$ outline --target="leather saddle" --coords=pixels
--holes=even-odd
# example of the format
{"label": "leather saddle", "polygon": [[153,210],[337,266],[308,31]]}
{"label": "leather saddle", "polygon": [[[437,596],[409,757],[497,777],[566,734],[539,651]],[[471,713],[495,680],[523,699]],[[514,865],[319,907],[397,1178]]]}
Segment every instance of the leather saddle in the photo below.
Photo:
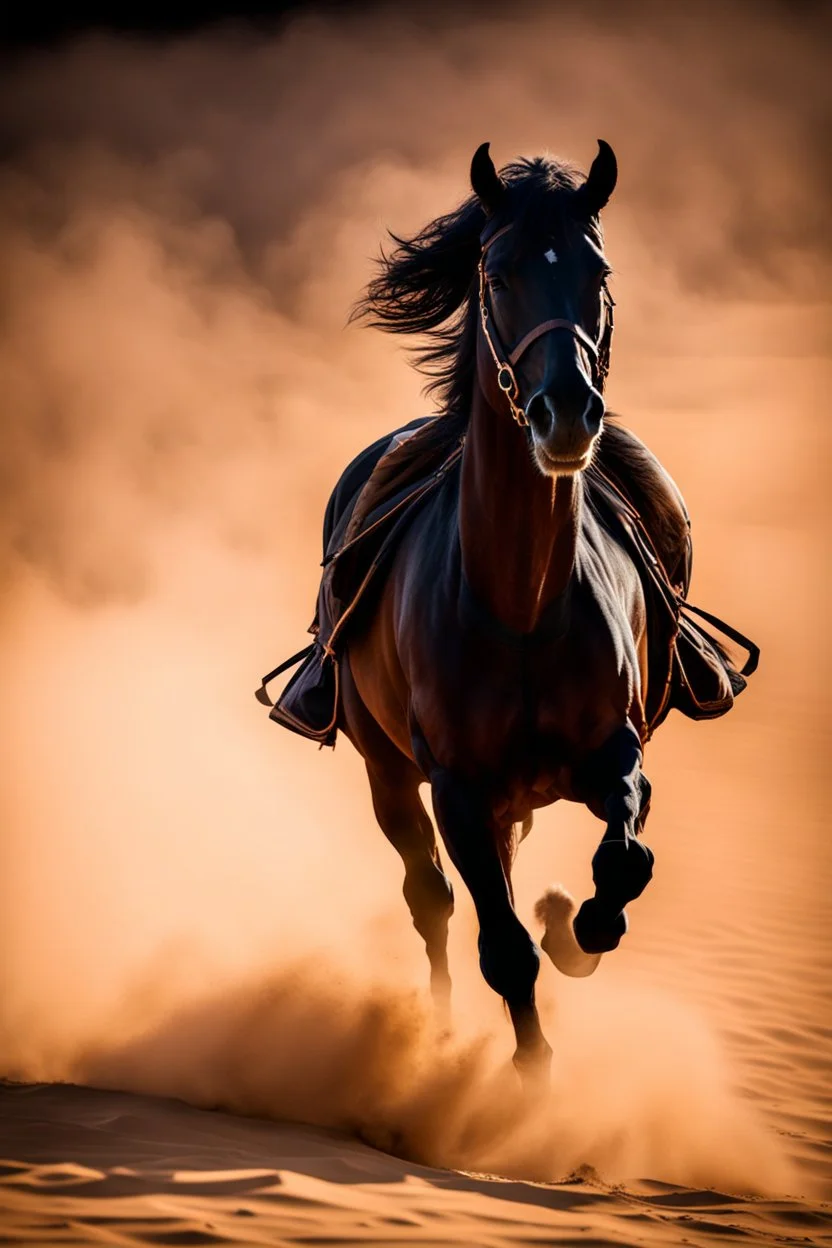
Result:
{"label": "leather saddle", "polygon": [[[443,416],[416,420],[368,447],[347,467],[331,496],[325,515],[323,573],[311,632],[315,640],[265,676],[255,694],[275,722],[322,745],[336,744],[339,706],[339,657],[349,632],[365,619],[405,530],[421,506],[461,460],[465,423]],[[588,503],[629,552],[638,570],[647,602],[649,674],[646,713],[649,736],[673,708],[695,720],[725,715],[757,666],[760,650],[733,627],[687,602],[692,560],[690,521],[679,489],[645,445],[626,428],[608,420],[596,457],[586,475]],[[703,621],[747,652],[746,663],[738,669],[725,645],[699,622]],[[273,679],[300,664],[273,706],[266,688]]]}

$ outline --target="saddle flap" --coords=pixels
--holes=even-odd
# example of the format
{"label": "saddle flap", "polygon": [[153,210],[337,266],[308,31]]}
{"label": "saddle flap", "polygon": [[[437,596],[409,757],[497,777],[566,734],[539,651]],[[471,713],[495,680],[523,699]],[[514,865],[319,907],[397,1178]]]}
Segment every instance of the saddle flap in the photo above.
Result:
{"label": "saddle flap", "polygon": [[334,745],[337,732],[337,720],[339,685],[338,661],[316,644],[283,690],[270,712],[270,719],[305,737],[323,744]]}
{"label": "saddle flap", "polygon": [[721,644],[707,633],[696,623],[685,616],[683,607],[679,617],[679,627],[674,647],[673,658],[675,669],[670,704],[692,719],[707,719],[721,716],[732,708],[735,698],[746,686],[746,679],[733,666]]}

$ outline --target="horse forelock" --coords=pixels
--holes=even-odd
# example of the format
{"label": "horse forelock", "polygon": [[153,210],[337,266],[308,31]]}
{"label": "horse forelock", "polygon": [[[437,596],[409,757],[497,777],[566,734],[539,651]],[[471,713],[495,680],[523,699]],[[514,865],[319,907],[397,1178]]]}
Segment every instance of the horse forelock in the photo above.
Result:
{"label": "horse forelock", "polygon": [[[441,413],[459,416],[470,410],[475,378],[477,330],[476,273],[481,249],[479,238],[486,220],[485,210],[473,194],[454,210],[435,219],[410,239],[391,233],[393,248],[388,254],[382,248],[376,273],[351,314],[351,320],[364,320],[368,325],[395,333],[424,335],[426,340],[412,350],[415,366],[428,377],[426,392],[436,396]],[[561,234],[568,220],[573,220],[574,193],[582,184],[585,176],[565,162],[544,156],[511,162],[499,172],[507,191],[498,217],[517,226],[519,234]],[[581,222],[593,240],[602,247],[603,237],[598,218]]]}

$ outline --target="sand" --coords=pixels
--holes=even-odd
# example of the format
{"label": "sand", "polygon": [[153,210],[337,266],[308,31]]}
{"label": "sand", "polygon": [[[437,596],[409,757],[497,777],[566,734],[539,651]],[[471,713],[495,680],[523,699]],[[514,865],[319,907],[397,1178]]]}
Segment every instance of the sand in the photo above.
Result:
{"label": "sand", "polygon": [[176,1101],[53,1085],[5,1086],[0,1093],[0,1149],[4,1157],[0,1195],[3,1244],[341,1244],[476,1245],[491,1248],[527,1244],[651,1245],[755,1243],[764,1244],[832,1244],[832,1209],[806,1201],[741,1198],[711,1189],[699,1191],[647,1180],[624,1189],[607,1186],[590,1172],[549,1186],[441,1170],[403,1162],[334,1132],[250,1120],[224,1113],[200,1111]]}
{"label": "sand", "polygon": [[[828,1008],[815,954],[803,944],[799,896],[769,891],[767,929],[735,919],[746,886],[736,872],[734,905],[700,926],[679,921],[671,940],[647,942],[603,964],[594,981],[565,982],[545,967],[541,979],[545,1026],[556,1050],[552,1099],[525,1103],[508,1064],[509,1026],[497,1018],[486,1043],[435,1042],[421,998],[382,988],[366,996],[347,979],[326,987],[308,968],[214,991],[117,1043],[112,1040],[76,1058],[76,1068],[103,1086],[175,1089],[190,1101],[60,1083],[5,1083],[0,1088],[0,1242],[27,1244],[357,1244],[474,1245],[495,1248],[523,1245],[832,1244],[832,1148]],[[195,1106],[233,1104],[255,1117]],[[446,1165],[419,1164],[426,1155]]]}

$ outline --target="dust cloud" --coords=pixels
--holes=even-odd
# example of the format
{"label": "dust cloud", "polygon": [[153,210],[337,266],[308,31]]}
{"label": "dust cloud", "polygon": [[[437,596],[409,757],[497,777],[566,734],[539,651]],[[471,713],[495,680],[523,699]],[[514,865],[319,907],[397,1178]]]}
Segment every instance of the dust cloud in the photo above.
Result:
{"label": "dust cloud", "polygon": [[[269,38],[236,27],[160,43],[96,36],[16,62],[0,82],[0,272],[0,387],[4,396],[0,512],[3,719],[0,1070],[15,1078],[73,1078],[344,1127],[423,1161],[552,1178],[586,1162],[612,1178],[637,1175],[758,1190],[815,1181],[783,1157],[771,1131],[771,1069],[795,1113],[814,1114],[806,1052],[823,1021],[821,966],[828,953],[830,856],[820,822],[822,548],[828,264],[822,136],[830,109],[823,6],[738,5],[538,7],[478,19],[467,7],[433,18],[402,8],[300,17]],[[412,231],[465,196],[469,156],[487,138],[498,161],[547,149],[588,166],[600,134],[616,147],[622,178],[605,220],[619,308],[609,398],[679,478],[695,520],[695,597],[745,629],[763,645],[762,672],[727,722],[667,725],[647,756],[656,795],[648,838],[657,851],[657,879],[635,909],[627,946],[586,985],[559,983],[544,967],[540,994],[557,1061],[553,1104],[529,1112],[506,1081],[510,1028],[476,971],[474,915],[460,887],[451,950],[458,1011],[454,1039],[435,1038],[423,1011],[424,959],[401,898],[399,863],[375,827],[359,761],[344,741],[332,756],[271,726],[250,695],[262,671],[302,644],[316,594],[322,509],[342,465],[369,440],[426,410],[399,344],[345,323],[387,226]],[[517,864],[517,891],[524,919],[550,877],[586,891],[595,827],[572,807],[542,815]]]}

